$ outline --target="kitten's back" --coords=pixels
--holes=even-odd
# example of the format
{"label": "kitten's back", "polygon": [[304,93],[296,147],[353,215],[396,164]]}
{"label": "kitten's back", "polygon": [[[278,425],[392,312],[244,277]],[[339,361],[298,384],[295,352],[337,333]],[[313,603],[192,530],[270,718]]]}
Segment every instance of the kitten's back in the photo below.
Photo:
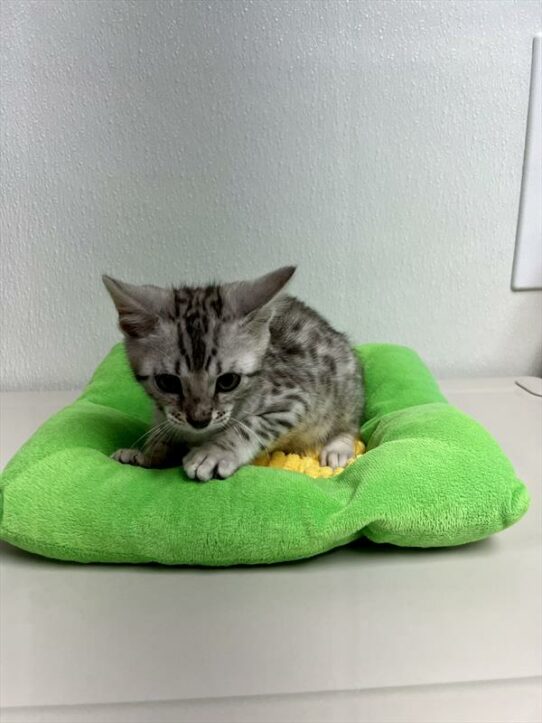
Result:
{"label": "kitten's back", "polygon": [[[363,402],[361,371],[359,363],[346,336],[336,330],[317,312],[293,296],[283,296],[274,303],[274,315],[270,326],[271,340],[264,362],[265,375],[274,383],[300,387],[308,404],[308,413],[301,429],[296,430],[296,438],[305,443],[309,437],[315,442],[326,440],[330,435],[348,432],[354,435],[358,434]],[[301,444],[293,443],[291,447],[301,447]]]}

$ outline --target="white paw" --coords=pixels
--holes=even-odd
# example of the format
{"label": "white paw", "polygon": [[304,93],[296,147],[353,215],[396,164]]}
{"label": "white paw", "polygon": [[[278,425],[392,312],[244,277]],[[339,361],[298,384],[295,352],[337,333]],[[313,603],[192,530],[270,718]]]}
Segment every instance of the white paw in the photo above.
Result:
{"label": "white paw", "polygon": [[353,457],[355,452],[354,441],[349,435],[341,435],[328,443],[323,449],[320,456],[320,464],[323,466],[328,466],[334,469],[338,467],[345,467],[349,459]]}
{"label": "white paw", "polygon": [[119,449],[111,455],[111,459],[119,462],[123,464],[127,464],[136,466],[147,467],[147,462],[144,454],[140,450],[134,449]]}
{"label": "white paw", "polygon": [[209,481],[215,474],[220,478],[224,479],[230,476],[239,468],[240,464],[234,454],[217,447],[210,446],[206,447],[203,446],[192,450],[183,458],[183,466],[186,473],[189,478],[201,481]]}

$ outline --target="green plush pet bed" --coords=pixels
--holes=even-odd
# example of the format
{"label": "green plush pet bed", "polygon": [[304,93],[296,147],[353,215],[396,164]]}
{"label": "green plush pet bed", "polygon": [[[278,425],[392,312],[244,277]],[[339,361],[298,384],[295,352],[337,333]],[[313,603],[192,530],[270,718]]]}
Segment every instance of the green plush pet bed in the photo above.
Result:
{"label": "green plush pet bed", "polygon": [[181,469],[152,470],[122,465],[108,457],[118,447],[129,447],[145,432],[151,415],[150,403],[130,372],[120,344],[104,359],[81,398],[45,423],[12,459],[1,480],[3,506],[0,536],[15,546],[49,557],[80,562],[158,563],[218,566],[277,562],[312,556],[364,536],[375,542],[414,547],[451,546],[479,540],[512,525],[528,510],[529,495],[495,441],[479,424],[447,403],[426,367],[412,350],[390,345],[365,345],[357,349],[364,367],[366,404],[361,436],[368,451],[336,477],[314,479],[301,473],[247,465],[229,479],[199,484],[187,479]]}

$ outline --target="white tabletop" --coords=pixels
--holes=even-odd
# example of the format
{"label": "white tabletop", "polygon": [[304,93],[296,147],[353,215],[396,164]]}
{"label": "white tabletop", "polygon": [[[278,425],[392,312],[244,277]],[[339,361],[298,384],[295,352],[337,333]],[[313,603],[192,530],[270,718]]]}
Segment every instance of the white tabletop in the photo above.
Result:
{"label": "white tabletop", "polygon": [[[510,457],[520,477],[528,484],[533,499],[531,511],[519,524],[490,539],[460,548],[441,550],[408,550],[362,543],[306,561],[270,567],[211,569],[84,565],[52,562],[1,544],[0,653],[0,697],[3,723],[82,721],[332,721],[540,721],[542,714],[540,690],[542,623],[541,555],[542,403],[537,379],[469,379],[441,383],[447,398],[487,426]],[[1,399],[1,465],[41,422],[76,396],[70,392],[6,393]]]}

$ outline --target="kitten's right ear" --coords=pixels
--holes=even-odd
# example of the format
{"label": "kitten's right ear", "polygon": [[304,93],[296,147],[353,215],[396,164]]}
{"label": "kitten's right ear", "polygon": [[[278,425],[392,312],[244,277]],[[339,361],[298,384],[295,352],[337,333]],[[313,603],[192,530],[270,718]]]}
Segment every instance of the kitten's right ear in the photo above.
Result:
{"label": "kitten's right ear", "polygon": [[222,288],[231,307],[237,316],[244,317],[262,308],[279,293],[295,272],[296,266],[285,266],[252,281],[244,281],[224,285]]}
{"label": "kitten's right ear", "polygon": [[169,291],[150,285],[139,286],[126,283],[103,274],[102,280],[116,307],[119,315],[119,326],[126,335],[133,338],[140,338],[149,334],[155,327],[158,322],[160,314],[167,308],[169,299]]}

